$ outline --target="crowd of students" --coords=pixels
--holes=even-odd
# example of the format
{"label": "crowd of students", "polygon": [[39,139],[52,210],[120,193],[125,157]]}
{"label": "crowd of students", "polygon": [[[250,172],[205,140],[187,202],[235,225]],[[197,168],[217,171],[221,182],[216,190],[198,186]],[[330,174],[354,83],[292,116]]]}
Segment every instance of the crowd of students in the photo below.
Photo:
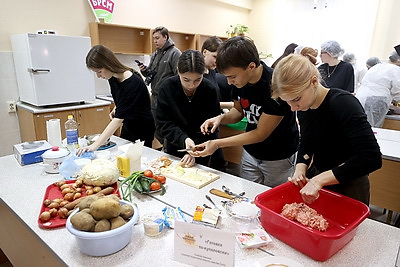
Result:
{"label": "crowd of students", "polygon": [[[147,90],[145,82],[133,69],[122,64],[109,49],[101,45],[93,47],[86,57],[87,66],[100,78],[108,79],[116,107],[110,115],[111,121],[95,143],[79,149],[78,154],[88,151],[94,151],[122,125],[122,137],[132,141],[139,139],[144,140],[146,146],[150,147],[155,133],[165,152],[180,157],[183,164],[189,167],[197,163],[225,171],[225,162],[221,148],[232,146],[243,146],[240,177],[272,187],[290,181],[300,188],[300,192],[305,202],[310,203],[318,198],[318,191],[324,187],[369,204],[369,185],[368,174],[380,168],[382,163],[380,150],[363,107],[371,98],[367,95],[361,103],[354,95],[355,75],[353,64],[339,59],[345,52],[338,42],[332,41],[323,43],[320,51],[310,47],[301,47],[293,43],[286,48],[284,54],[273,64],[274,70],[260,59],[258,51],[253,41],[248,37],[235,36],[224,42],[214,36],[205,41],[200,51],[192,50],[180,51],[174,45],[165,26],[154,29],[153,38],[157,48],[148,66],[138,62],[141,72],[152,89],[152,96]],[[372,82],[374,73],[381,73],[387,68],[387,73],[400,80],[399,69],[400,56],[391,55],[394,62],[389,68],[386,64],[377,64],[366,73],[358,90],[360,99]],[[245,117],[248,123],[244,133],[226,138],[219,138],[219,125],[240,122]],[[186,148],[188,152],[179,152]],[[318,53],[321,60],[319,66]]]}

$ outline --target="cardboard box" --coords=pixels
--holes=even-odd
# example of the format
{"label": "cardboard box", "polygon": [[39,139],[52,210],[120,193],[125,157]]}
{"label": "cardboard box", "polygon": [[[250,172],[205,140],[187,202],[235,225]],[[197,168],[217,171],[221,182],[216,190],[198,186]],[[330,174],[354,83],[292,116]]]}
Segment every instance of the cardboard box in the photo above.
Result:
{"label": "cardboard box", "polygon": [[51,149],[52,146],[45,140],[41,140],[39,141],[31,142],[27,142],[19,144],[14,145],[13,149],[15,157],[20,164],[21,166],[40,162],[44,161],[43,160],[41,156],[46,150]]}

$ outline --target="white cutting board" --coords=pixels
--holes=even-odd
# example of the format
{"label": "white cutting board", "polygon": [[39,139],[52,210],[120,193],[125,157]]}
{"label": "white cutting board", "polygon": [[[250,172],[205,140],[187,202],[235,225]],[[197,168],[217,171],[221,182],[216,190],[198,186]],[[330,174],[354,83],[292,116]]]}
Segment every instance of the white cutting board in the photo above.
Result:
{"label": "white cutting board", "polygon": [[197,168],[197,167],[184,168],[177,165],[172,165],[174,166],[169,166],[165,168],[161,168],[161,174],[169,178],[199,189],[212,182],[220,178],[221,177],[217,174]]}

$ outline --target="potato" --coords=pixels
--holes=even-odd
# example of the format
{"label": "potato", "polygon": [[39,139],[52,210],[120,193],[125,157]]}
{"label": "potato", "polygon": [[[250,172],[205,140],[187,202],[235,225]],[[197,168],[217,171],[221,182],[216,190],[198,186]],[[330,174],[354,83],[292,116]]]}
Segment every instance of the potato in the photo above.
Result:
{"label": "potato", "polygon": [[110,219],[116,217],[120,214],[121,208],[119,202],[113,199],[107,197],[103,197],[93,202],[90,206],[90,212],[94,219],[97,220],[106,219]]}
{"label": "potato", "polygon": [[86,209],[84,208],[89,208],[91,204],[92,203],[96,200],[100,199],[99,198],[99,197],[95,195],[90,195],[92,196],[88,196],[82,199],[77,205],[77,207],[81,210]]}
{"label": "potato", "polygon": [[78,212],[72,216],[70,221],[75,229],[83,231],[90,231],[94,228],[95,224],[95,220],[93,218],[89,213],[83,212]]}
{"label": "potato", "polygon": [[131,205],[127,204],[123,204],[121,207],[121,211],[120,215],[124,220],[125,218],[125,220],[130,218],[134,213],[133,207]]}
{"label": "potato", "polygon": [[126,222],[122,217],[118,216],[118,217],[113,218],[109,221],[111,221],[111,230],[119,227],[125,224]]}
{"label": "potato", "polygon": [[107,231],[111,229],[111,225],[110,221],[106,219],[101,219],[103,220],[98,221],[95,226],[94,231],[96,232],[100,232]]}
{"label": "potato", "polygon": [[113,194],[105,196],[112,199],[113,199],[119,202],[120,198],[117,196],[119,195]]}

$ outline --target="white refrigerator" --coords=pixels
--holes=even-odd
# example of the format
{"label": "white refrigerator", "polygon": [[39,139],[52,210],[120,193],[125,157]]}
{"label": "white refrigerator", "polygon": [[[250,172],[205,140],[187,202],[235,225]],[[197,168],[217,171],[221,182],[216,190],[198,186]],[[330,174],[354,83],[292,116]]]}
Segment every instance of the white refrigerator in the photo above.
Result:
{"label": "white refrigerator", "polygon": [[90,37],[81,37],[35,34],[26,33],[11,36],[12,47],[19,94],[21,101],[37,106],[46,106],[91,101],[95,100],[95,92],[94,73],[86,68],[85,58],[91,47]]}

